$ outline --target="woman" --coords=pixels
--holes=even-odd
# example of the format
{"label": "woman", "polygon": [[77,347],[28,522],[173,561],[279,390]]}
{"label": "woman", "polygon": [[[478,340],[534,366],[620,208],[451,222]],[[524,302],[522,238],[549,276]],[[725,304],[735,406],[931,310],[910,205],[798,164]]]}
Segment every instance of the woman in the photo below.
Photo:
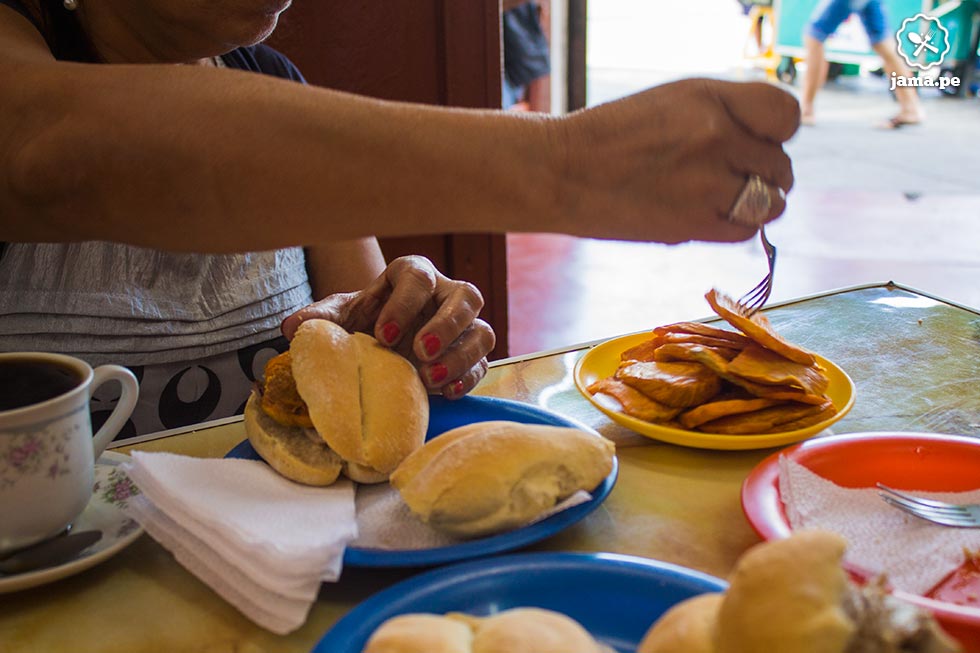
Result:
{"label": "woman", "polygon": [[[160,379],[217,355],[233,368],[240,352],[269,342],[269,326],[315,297],[328,297],[283,325],[287,337],[297,319],[324,316],[374,333],[383,343],[411,347],[429,388],[455,397],[465,393],[482,377],[493,341],[491,329],[476,318],[482,300],[470,285],[447,279],[418,258],[393,263],[376,282],[364,287],[382,266],[373,237],[451,232],[537,231],[663,242],[743,240],[781,213],[792,181],[791,165],[781,146],[798,126],[798,107],[792,97],[770,86],[692,80],[671,84],[567,117],[525,116],[387,102],[297,84],[300,75],[281,55],[257,44],[273,31],[286,0],[0,0],[0,88],[8,89],[0,106],[0,238],[10,243],[0,265],[0,348],[23,349],[40,333],[52,333],[51,349],[83,342],[82,357],[168,367]],[[161,409],[187,375],[143,390]],[[90,299],[78,299],[80,277]],[[176,293],[191,278],[193,290]]]}

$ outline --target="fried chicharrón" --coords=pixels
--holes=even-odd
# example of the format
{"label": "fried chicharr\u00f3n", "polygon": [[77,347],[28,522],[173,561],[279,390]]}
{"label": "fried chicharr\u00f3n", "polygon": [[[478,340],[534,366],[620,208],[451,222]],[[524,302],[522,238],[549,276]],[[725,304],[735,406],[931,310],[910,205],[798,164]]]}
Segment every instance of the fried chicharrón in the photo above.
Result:
{"label": "fried chicharr\u00f3n", "polygon": [[783,339],[761,313],[747,316],[731,298],[712,290],[705,297],[716,313],[738,331],[734,331],[700,323],[684,322],[655,328],[648,339],[622,353],[619,366],[614,375],[594,382],[587,390],[594,395],[603,394],[617,401],[623,413],[642,420],[688,430],[731,435],[783,432],[804,428],[827,419],[837,412],[827,393],[829,379],[813,354]]}

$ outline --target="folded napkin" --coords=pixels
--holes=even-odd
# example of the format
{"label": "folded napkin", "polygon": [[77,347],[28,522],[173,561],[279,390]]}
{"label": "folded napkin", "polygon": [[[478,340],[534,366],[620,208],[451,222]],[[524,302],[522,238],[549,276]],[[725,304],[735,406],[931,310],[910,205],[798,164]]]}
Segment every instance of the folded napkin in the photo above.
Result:
{"label": "folded napkin", "polygon": [[[894,588],[920,595],[926,594],[965,562],[965,551],[980,551],[980,529],[951,528],[930,523],[886,504],[879,496],[877,488],[844,488],[818,475],[796,462],[782,456],[779,462],[779,490],[792,530],[821,529],[836,532],[847,539],[848,545],[845,561],[873,575],[884,574]],[[964,492],[935,492],[903,487],[897,487],[921,497],[960,503],[980,503],[980,489]]]}
{"label": "folded napkin", "polygon": [[322,582],[338,579],[346,545],[357,535],[353,483],[344,480],[323,489],[305,486],[286,480],[263,462],[237,459],[202,459],[163,453],[133,452],[131,461],[123,467],[141,492],[128,501],[127,513],[136,520],[185,567],[257,624],[279,635],[293,631],[304,622]]}

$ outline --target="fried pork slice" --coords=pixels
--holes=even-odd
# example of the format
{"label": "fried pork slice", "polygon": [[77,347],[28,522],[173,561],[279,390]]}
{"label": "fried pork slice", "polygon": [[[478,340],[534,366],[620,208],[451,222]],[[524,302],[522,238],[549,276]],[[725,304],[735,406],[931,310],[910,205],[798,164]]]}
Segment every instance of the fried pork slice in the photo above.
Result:
{"label": "fried pork slice", "polygon": [[683,408],[703,403],[717,394],[721,388],[721,381],[718,375],[699,363],[685,362],[631,362],[623,364],[616,373],[616,378],[658,402],[671,406]]}
{"label": "fried pork slice", "polygon": [[835,411],[832,402],[827,401],[821,405],[802,404],[797,402],[789,402],[758,410],[717,419],[700,425],[699,430],[711,433],[734,435],[763,434],[775,432],[791,431],[817,423],[833,415]]}
{"label": "fried pork slice", "polygon": [[759,397],[793,401],[816,405],[822,404],[828,399],[824,396],[812,394],[801,388],[785,385],[768,385],[757,383],[733,374],[729,373],[729,361],[708,348],[696,346],[690,348],[689,353],[692,358],[710,369],[723,379],[743,389],[752,395]]}
{"label": "fried pork slice", "polygon": [[674,418],[683,409],[663,405],[617,379],[609,377],[591,384],[587,389],[590,393],[607,395],[619,402],[623,413],[645,421],[657,423],[666,422]]}
{"label": "fried pork slice", "polygon": [[650,361],[654,360],[655,351],[664,343],[663,336],[659,335],[653,335],[650,339],[643,342],[622,352],[620,360],[624,362],[631,361]]}
{"label": "fried pork slice", "polygon": [[734,348],[739,348],[753,341],[744,334],[698,322],[679,322],[654,328],[653,334],[664,335],[672,333],[679,334],[690,334],[721,339],[731,342]]}
{"label": "fried pork slice", "polygon": [[727,361],[731,361],[739,354],[741,350],[723,347],[708,346],[690,342],[684,343],[671,343],[663,344],[654,351],[653,360],[664,362],[672,362],[681,361],[698,362],[698,352],[705,349]]}
{"label": "fried pork slice", "polygon": [[824,394],[829,384],[829,380],[818,365],[804,365],[790,360],[771,350],[752,344],[743,349],[727,366],[728,373],[759,383],[769,385],[788,385],[802,388],[810,394],[819,395]]}
{"label": "fried pork slice", "polygon": [[308,407],[298,393],[292,371],[292,362],[290,352],[286,351],[269,360],[265,367],[260,406],[268,416],[283,426],[293,426],[312,429],[313,425],[309,416]]}
{"label": "fried pork slice", "polygon": [[685,429],[693,429],[705,423],[725,417],[759,410],[780,404],[785,402],[779,400],[760,398],[727,399],[712,401],[690,409],[678,415],[678,421]]}
{"label": "fried pork slice", "polygon": [[696,334],[682,333],[669,333],[662,336],[665,344],[682,344],[686,343],[697,344],[718,348],[724,348],[738,351],[748,345],[752,342],[741,343],[730,339],[720,338]]}
{"label": "fried pork slice", "polygon": [[787,341],[774,331],[769,321],[762,313],[758,312],[750,317],[746,316],[738,304],[730,297],[712,289],[704,296],[714,311],[727,322],[760,345],[776,352],[795,362],[805,365],[812,365],[817,361],[813,354]]}

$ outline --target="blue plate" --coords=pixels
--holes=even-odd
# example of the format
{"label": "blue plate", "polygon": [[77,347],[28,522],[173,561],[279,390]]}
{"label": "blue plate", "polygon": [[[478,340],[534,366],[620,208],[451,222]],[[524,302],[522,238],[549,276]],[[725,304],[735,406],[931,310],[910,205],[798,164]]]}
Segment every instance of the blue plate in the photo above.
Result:
{"label": "blue plate", "polygon": [[347,614],[329,630],[313,649],[314,653],[360,653],[370,636],[381,623],[396,615],[415,612],[443,613],[457,611],[484,616],[515,607],[538,607],[563,613],[577,621],[602,643],[622,653],[634,652],[651,624],[670,607],[683,600],[702,593],[723,591],[727,586],[723,580],[689,569],[643,558],[609,554],[559,553],[527,553],[462,563],[427,572],[396,584],[370,597]]}
{"label": "blue plate", "polygon": [[[618,471],[618,460],[614,458],[612,471],[597,488],[591,491],[592,499],[562,511],[537,523],[501,534],[463,542],[450,546],[418,550],[386,550],[349,547],[344,555],[344,565],[352,567],[420,567],[437,565],[519,549],[549,537],[579,521],[599,507],[614,486]],[[577,428],[591,432],[595,431],[576,421],[536,406],[498,398],[470,396],[451,401],[438,396],[430,396],[430,413],[427,440],[459,426],[475,422],[503,420]],[[230,451],[226,457],[261,460],[247,439]]]}

